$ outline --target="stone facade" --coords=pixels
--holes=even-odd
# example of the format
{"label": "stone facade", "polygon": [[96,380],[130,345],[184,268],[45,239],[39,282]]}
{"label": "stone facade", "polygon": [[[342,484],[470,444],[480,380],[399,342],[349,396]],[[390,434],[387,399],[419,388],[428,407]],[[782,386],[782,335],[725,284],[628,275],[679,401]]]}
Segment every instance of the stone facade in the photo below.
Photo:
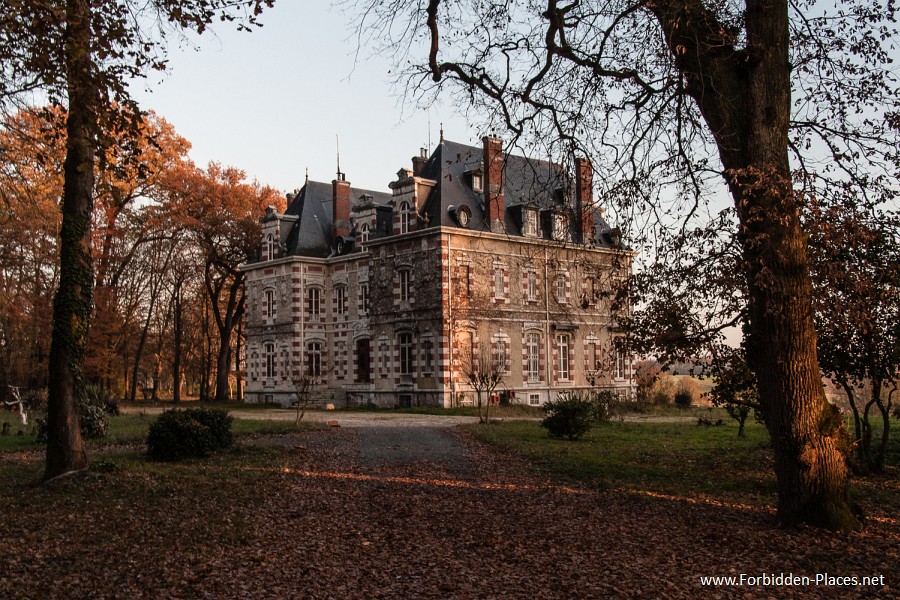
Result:
{"label": "stone facade", "polygon": [[630,273],[632,254],[618,247],[618,237],[592,203],[590,163],[577,161],[572,183],[556,165],[503,154],[500,140],[485,137],[483,149],[442,141],[432,155],[414,157],[412,170],[401,169],[389,193],[352,189],[342,174],[330,184],[309,181],[290,199],[286,214],[266,211],[260,260],[243,266],[246,276],[246,399],[251,402],[274,402],[289,406],[297,398],[299,384],[309,382],[312,400],[341,407],[371,403],[381,406],[470,404],[475,397],[465,375],[479,359],[503,376],[497,391],[515,402],[540,405],[565,389],[610,389],[621,397],[631,397],[631,358],[618,344],[613,315],[615,282]]}

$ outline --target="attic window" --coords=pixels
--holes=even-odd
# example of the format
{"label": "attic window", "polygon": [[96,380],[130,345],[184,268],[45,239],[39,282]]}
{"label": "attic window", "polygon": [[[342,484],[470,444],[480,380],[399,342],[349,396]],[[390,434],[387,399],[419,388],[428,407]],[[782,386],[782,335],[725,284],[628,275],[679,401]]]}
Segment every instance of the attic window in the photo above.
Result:
{"label": "attic window", "polygon": [[483,192],[483,175],[481,169],[472,169],[474,170],[467,171],[466,174],[470,179],[472,190],[476,192]]}
{"label": "attic window", "polygon": [[527,237],[538,237],[538,224],[537,211],[533,209],[524,209],[523,214],[523,235]]}

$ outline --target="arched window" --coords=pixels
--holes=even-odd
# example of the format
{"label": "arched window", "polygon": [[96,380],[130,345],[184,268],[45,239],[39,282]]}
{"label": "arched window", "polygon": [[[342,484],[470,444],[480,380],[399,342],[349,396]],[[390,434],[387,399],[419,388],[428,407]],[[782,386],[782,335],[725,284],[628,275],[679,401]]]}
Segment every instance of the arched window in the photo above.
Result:
{"label": "arched window", "polygon": [[275,258],[275,246],[274,235],[270,234],[266,236],[264,254],[264,260],[271,260]]}
{"label": "arched window", "polygon": [[410,221],[410,204],[404,201],[400,204],[399,208],[400,224],[400,234],[408,233],[409,229]]}
{"label": "arched window", "polygon": [[363,243],[368,242],[370,233],[369,225],[367,223],[363,223],[360,228],[360,242]]}

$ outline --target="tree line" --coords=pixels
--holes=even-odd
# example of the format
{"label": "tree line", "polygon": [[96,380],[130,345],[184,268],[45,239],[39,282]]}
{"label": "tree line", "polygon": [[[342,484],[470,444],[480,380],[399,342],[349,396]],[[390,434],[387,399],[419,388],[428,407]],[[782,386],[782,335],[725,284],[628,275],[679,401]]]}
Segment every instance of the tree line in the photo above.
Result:
{"label": "tree line", "polygon": [[[84,357],[83,378],[120,398],[130,400],[194,397],[219,400],[241,398],[240,334],[244,307],[242,281],[238,265],[256,257],[260,236],[258,218],[269,204],[283,208],[283,199],[275,190],[246,180],[243,171],[213,163],[200,169],[186,156],[191,146],[163,117],[150,113],[143,117],[135,132],[113,138],[98,162],[91,233],[92,260],[95,267],[93,305]],[[0,147],[3,151],[0,192],[5,208],[0,233],[0,382],[32,390],[47,387],[52,307],[50,303],[60,278],[59,254],[66,111],[58,107],[27,108],[7,116],[0,126]]]}

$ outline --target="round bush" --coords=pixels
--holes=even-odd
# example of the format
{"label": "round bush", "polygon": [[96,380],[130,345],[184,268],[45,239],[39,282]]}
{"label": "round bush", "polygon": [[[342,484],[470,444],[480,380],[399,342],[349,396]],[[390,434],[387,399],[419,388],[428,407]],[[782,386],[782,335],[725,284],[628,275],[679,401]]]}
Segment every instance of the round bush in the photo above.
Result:
{"label": "round bush", "polygon": [[106,413],[100,408],[96,406],[89,405],[81,407],[79,416],[81,433],[83,437],[90,439],[98,439],[106,436],[109,430],[109,424]]}
{"label": "round bush", "polygon": [[547,416],[541,421],[541,426],[547,429],[550,436],[558,438],[566,437],[570,440],[576,440],[589,431],[593,425],[594,407],[591,402],[574,393],[559,394],[555,401],[547,402],[544,406]]}
{"label": "round bush", "polygon": [[147,440],[148,454],[152,460],[175,461],[187,458],[205,457],[218,450],[230,447],[233,442],[231,427],[232,419],[225,410],[209,409],[192,409],[184,410],[172,409],[162,413],[150,426]]}

